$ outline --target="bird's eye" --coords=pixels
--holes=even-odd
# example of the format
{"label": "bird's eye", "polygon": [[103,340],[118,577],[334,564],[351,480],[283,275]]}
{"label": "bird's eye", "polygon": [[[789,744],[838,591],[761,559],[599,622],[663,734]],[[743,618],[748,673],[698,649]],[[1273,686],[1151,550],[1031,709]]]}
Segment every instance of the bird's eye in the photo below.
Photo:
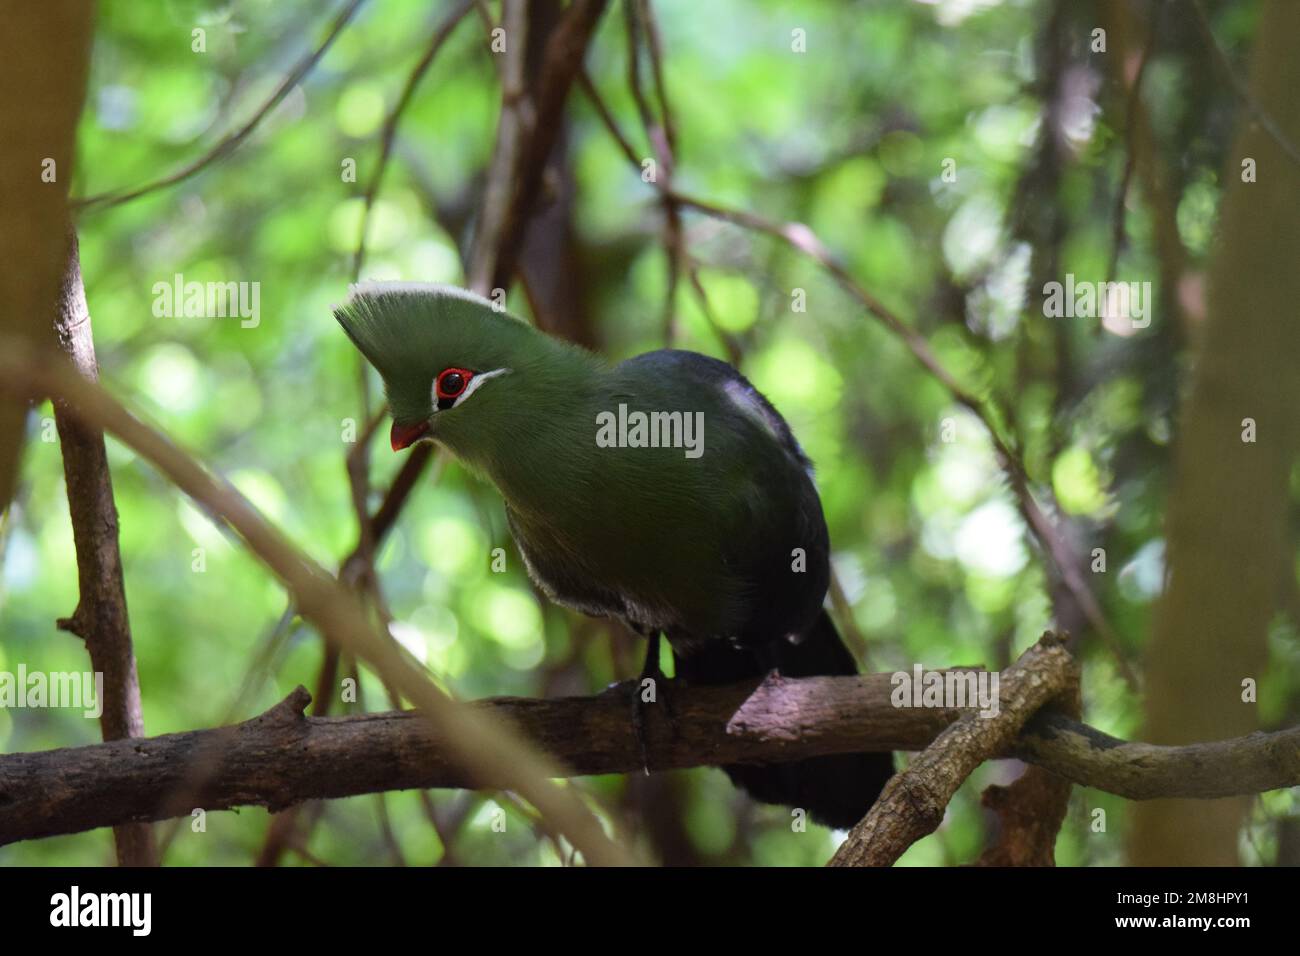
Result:
{"label": "bird's eye", "polygon": [[438,376],[435,383],[435,392],[439,409],[444,410],[454,405],[456,399],[461,396],[474,374],[472,371],[454,367],[443,370]]}

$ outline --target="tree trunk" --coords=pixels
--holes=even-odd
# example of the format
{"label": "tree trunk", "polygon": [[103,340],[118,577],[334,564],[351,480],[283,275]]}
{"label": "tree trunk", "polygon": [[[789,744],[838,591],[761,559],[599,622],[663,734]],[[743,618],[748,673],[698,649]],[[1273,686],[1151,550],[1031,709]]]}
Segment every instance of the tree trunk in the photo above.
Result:
{"label": "tree trunk", "polygon": [[[94,6],[86,0],[45,0],[41,2],[6,5],[0,37],[0,186],[0,336],[13,335],[53,347],[52,312],[64,266],[67,197],[77,123],[85,93]],[[0,401],[0,511],[7,507],[13,495],[26,422],[26,410],[18,402]]]}
{"label": "tree trunk", "polygon": [[[1300,192],[1300,169],[1242,104],[1243,127],[1228,158],[1218,248],[1209,271],[1208,316],[1198,342],[1190,393],[1182,408],[1174,481],[1167,518],[1168,581],[1147,651],[1145,739],[1159,744],[1211,740],[1247,733],[1257,726],[1256,704],[1243,701],[1243,680],[1259,681],[1266,657],[1266,631],[1278,601],[1276,568],[1283,557],[1289,476],[1298,446],[1297,411],[1300,407],[1300,328],[1295,311],[1300,297],[1300,245],[1293,201]],[[1238,861],[1238,837],[1248,799],[1236,798],[1211,802],[1155,801],[1135,807],[1129,843],[1131,862],[1137,865],[1235,865]],[[1300,141],[1300,64],[1294,55],[1295,38],[1300,35],[1300,5],[1292,0],[1272,0],[1263,11],[1252,65],[1251,96],[1291,142]],[[1255,160],[1258,182],[1242,182],[1242,161]],[[1255,441],[1244,439],[1247,418],[1255,423]]]}

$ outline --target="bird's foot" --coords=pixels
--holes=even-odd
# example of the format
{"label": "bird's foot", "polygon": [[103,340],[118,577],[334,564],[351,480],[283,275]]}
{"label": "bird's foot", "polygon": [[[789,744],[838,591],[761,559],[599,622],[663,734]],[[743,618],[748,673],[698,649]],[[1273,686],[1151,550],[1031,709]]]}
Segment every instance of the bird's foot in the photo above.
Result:
{"label": "bird's foot", "polygon": [[650,774],[648,725],[647,716],[648,708],[657,704],[662,706],[672,735],[676,735],[675,714],[668,679],[663,673],[659,663],[659,634],[649,637],[646,659],[640,676],[632,686],[632,725],[641,755],[644,774]]}

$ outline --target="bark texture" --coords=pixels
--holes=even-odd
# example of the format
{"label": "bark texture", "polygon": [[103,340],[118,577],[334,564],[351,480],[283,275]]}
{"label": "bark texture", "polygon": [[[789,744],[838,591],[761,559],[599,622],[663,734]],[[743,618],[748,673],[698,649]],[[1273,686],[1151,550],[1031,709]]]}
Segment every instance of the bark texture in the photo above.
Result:
{"label": "bark texture", "polygon": [[[321,718],[303,716],[311,695],[300,688],[268,713],[236,726],[44,752],[0,756],[0,844],[122,823],[188,815],[195,807],[216,810],[252,805],[278,810],[306,800],[410,788],[492,786],[508,782],[491,776],[471,780],[455,750],[423,714],[413,711]],[[819,754],[868,750],[919,750],[934,741],[963,711],[892,706],[891,674],[852,677],[788,679],[715,688],[674,688],[675,734],[655,720],[647,728],[650,766],[659,770],[739,762],[781,762]],[[1027,760],[1063,779],[1141,800],[1162,794],[1213,797],[1300,785],[1300,729],[1205,745],[1171,748],[1121,742],[1058,713],[1041,713],[989,755]],[[642,772],[642,755],[630,724],[627,684],[589,698],[484,700],[473,706],[501,719],[545,751],[569,775]]]}

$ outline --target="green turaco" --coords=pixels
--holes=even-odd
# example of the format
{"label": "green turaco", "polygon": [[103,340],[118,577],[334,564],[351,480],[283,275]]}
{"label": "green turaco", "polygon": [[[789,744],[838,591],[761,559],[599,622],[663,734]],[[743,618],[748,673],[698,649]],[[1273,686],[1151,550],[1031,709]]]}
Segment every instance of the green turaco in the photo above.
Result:
{"label": "green turaco", "polygon": [[[855,674],[856,665],[822,606],[829,582],[829,537],[808,461],[783,418],[743,376],[726,363],[687,351],[661,349],[616,364],[530,327],[477,295],[446,285],[362,282],[334,312],[347,335],[382,377],[393,419],[390,439],[394,450],[433,440],[496,486],[505,500],[508,523],[532,578],[552,600],[588,614],[618,618],[649,640],[647,674],[658,675],[658,639],[663,634],[673,651],[677,681],[689,686],[738,682],[776,671],[785,677]],[[890,754],[845,754],[780,764],[725,767],[732,779],[759,800],[805,809],[814,820],[836,827],[849,827],[863,816],[894,769]]]}

